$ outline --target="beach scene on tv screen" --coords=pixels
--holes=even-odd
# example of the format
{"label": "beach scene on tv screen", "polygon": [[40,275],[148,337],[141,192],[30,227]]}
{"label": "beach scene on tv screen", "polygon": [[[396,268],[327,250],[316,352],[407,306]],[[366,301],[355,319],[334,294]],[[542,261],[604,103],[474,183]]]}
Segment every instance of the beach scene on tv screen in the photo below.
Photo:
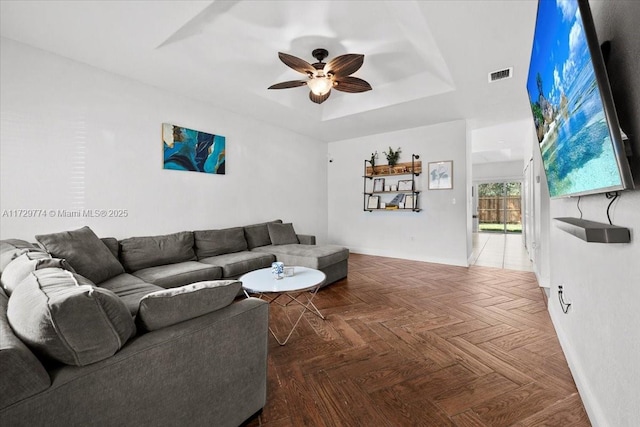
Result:
{"label": "beach scene on tv screen", "polygon": [[596,190],[622,185],[605,115],[577,1],[552,1],[540,1],[527,85],[527,89],[551,197],[592,192]]}

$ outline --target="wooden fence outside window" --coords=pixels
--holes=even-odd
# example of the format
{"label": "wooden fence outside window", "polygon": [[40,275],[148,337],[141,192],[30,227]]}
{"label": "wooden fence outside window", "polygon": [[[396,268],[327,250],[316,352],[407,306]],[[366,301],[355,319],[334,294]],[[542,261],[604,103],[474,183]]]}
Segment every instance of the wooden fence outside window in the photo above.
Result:
{"label": "wooden fence outside window", "polygon": [[[505,213],[506,215],[506,224],[521,224],[521,196],[507,196],[506,198],[502,196],[482,196],[478,198],[478,219],[480,224],[491,223],[505,223]],[[506,202],[506,212],[504,208],[504,202]]]}

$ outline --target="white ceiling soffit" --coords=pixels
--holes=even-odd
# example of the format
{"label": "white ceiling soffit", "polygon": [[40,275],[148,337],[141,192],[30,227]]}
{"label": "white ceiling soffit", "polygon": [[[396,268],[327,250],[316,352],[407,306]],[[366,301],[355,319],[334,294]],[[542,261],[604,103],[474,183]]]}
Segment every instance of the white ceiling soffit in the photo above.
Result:
{"label": "white ceiling soffit", "polygon": [[[331,91],[331,102],[306,110],[318,120],[324,121],[356,114],[450,91],[454,89],[447,66],[428,28],[417,3],[385,1],[363,2],[311,2],[293,1],[285,2],[284,7],[274,7],[272,2],[245,1],[231,4],[214,2],[169,37],[158,49],[175,58],[186,55],[198,58],[223,58],[224,66],[213,66],[207,70],[214,81],[227,81],[231,74],[237,84],[236,89],[294,109],[309,104],[307,87],[279,90],[265,90],[271,84],[291,80],[304,80],[305,76],[284,65],[277,57],[277,52],[281,51],[301,58],[311,63],[317,61],[310,55],[314,48],[326,48],[330,55],[325,61],[347,53],[365,53],[364,66],[353,75],[367,80],[375,90],[370,92],[354,95]],[[226,38],[233,33],[233,43],[211,43]]]}
{"label": "white ceiling soffit", "polygon": [[505,123],[498,125],[471,130],[472,159],[472,164],[491,162],[495,162],[523,160],[525,156],[525,146],[533,141],[532,134],[533,121],[531,118],[523,120]]}
{"label": "white ceiling soffit", "polygon": [[[466,118],[470,130],[520,119],[529,114],[525,86],[535,14],[535,1],[383,1],[186,1],[34,1],[0,1],[0,28],[2,36],[170,91],[326,141],[334,141]],[[355,94],[332,91],[329,99],[320,105],[309,102],[307,87],[278,90],[266,90],[272,83],[305,78],[281,63],[276,54],[282,51],[314,63],[311,52],[315,47],[329,50],[328,60],[346,53],[365,54],[364,65],[354,75],[369,82],[374,90]],[[487,83],[486,73],[506,67],[514,66],[513,78],[491,84]]]}

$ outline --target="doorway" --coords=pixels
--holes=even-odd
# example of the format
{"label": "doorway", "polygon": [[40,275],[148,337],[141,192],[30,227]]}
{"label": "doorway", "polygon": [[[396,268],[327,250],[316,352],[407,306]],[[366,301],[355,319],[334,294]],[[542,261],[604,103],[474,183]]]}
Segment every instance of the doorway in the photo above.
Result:
{"label": "doorway", "polygon": [[522,183],[518,181],[512,181],[510,182],[496,182],[482,183],[478,184],[478,204],[477,208],[478,226],[478,231],[483,232],[487,232],[509,234],[518,234],[522,233]]}

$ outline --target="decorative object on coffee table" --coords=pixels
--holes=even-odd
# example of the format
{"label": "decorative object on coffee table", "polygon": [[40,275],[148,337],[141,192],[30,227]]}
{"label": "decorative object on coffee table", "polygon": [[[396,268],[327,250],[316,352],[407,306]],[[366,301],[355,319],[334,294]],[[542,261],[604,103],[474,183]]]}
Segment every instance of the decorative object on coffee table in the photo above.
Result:
{"label": "decorative object on coffee table", "polygon": [[274,278],[275,279],[279,280],[284,278],[284,263],[282,262],[273,262],[271,266],[271,272]]}

